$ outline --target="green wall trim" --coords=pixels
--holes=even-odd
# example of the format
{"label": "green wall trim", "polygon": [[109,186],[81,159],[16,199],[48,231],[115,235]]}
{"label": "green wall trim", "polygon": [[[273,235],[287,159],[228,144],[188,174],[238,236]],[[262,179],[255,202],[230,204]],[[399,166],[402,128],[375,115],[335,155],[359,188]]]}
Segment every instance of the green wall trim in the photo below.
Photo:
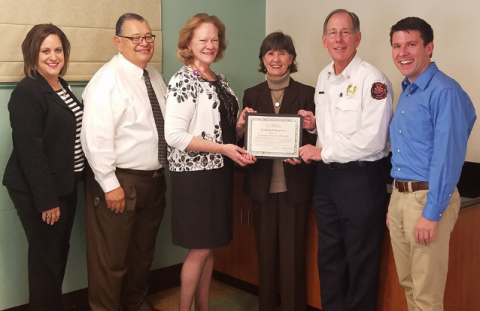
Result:
{"label": "green wall trim", "polygon": [[0,89],[13,89],[16,85],[18,83],[0,83]]}
{"label": "green wall trim", "polygon": [[[73,87],[73,86],[78,87],[85,87],[88,83],[88,81],[68,81],[69,85]],[[12,89],[18,84],[14,82],[9,82],[7,83],[0,83],[0,89]]]}

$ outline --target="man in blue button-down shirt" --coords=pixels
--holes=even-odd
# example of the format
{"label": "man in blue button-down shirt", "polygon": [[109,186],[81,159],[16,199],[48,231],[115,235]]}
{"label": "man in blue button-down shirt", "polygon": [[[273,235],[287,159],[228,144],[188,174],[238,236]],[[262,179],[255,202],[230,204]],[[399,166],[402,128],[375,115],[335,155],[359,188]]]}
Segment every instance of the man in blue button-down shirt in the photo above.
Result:
{"label": "man in blue button-down shirt", "polygon": [[468,138],[476,119],[475,110],[469,97],[457,82],[440,71],[430,59],[434,50],[433,37],[433,30],[430,25],[420,18],[410,17],[400,21],[391,28],[390,37],[393,61],[405,78],[402,83],[402,91],[390,128],[392,151],[392,176],[395,180],[387,220],[390,230],[391,240],[400,283],[405,288],[409,311],[443,310],[443,298],[448,266],[449,239],[458,215],[460,204],[460,197],[456,188],[465,158]]}

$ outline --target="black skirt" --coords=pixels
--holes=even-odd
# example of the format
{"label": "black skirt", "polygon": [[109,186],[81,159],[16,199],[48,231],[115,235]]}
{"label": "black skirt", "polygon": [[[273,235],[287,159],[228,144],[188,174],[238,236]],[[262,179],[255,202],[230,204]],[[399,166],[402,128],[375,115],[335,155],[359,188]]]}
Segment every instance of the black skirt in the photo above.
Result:
{"label": "black skirt", "polygon": [[179,172],[171,172],[172,190],[172,234],[173,244],[190,249],[207,249],[220,247],[228,245],[232,239],[233,213],[233,162],[228,158],[224,158],[225,166],[219,169],[197,171]]}

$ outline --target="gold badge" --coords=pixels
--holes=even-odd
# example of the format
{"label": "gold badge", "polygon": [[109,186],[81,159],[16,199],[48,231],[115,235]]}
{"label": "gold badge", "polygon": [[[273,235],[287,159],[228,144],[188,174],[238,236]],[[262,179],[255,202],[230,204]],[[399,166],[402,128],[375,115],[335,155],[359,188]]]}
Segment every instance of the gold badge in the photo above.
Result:
{"label": "gold badge", "polygon": [[355,84],[351,83],[353,84],[349,84],[346,91],[346,96],[347,98],[351,98],[353,97],[355,93],[357,88]]}

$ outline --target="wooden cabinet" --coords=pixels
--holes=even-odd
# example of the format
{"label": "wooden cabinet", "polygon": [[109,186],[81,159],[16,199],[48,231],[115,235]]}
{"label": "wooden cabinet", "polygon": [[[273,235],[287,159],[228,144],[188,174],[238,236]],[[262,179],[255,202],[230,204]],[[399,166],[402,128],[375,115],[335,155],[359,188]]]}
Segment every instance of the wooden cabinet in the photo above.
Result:
{"label": "wooden cabinet", "polygon": [[235,173],[234,187],[233,226],[233,239],[230,245],[215,250],[215,257],[214,270],[218,271],[255,285],[258,285],[258,261],[256,248],[255,235],[253,225],[253,214],[250,199],[242,193],[241,189],[243,184],[244,174],[240,173]]}
{"label": "wooden cabinet", "polygon": [[[480,311],[480,249],[480,204],[461,210],[450,241],[449,269],[444,302],[445,311]],[[252,284],[258,285],[258,265],[254,231],[253,226],[253,217],[250,200],[242,194],[243,173],[235,173],[234,203],[234,235],[232,243],[228,246],[216,249],[214,269],[221,272]],[[388,231],[386,229],[384,237],[380,271],[378,306],[377,311],[408,311],[404,290],[399,284]],[[317,233],[315,217],[312,209],[309,214],[308,220],[306,266],[307,272],[307,304],[321,310],[320,289],[317,267]]]}
{"label": "wooden cabinet", "polygon": [[[444,299],[444,311],[480,311],[480,267],[480,205],[461,210],[450,240],[449,268]],[[391,246],[389,232],[385,230],[380,270],[378,304],[377,311],[408,311],[404,289],[400,286],[397,274]],[[321,310],[320,294],[317,265],[317,231],[315,221],[315,216],[312,212],[308,221],[307,254],[307,304]]]}
{"label": "wooden cabinet", "polygon": [[320,289],[317,266],[317,232],[316,221],[314,212],[312,207],[309,213],[307,224],[307,241],[306,248],[307,246],[306,255],[306,280],[307,302],[308,305],[321,309]]}

